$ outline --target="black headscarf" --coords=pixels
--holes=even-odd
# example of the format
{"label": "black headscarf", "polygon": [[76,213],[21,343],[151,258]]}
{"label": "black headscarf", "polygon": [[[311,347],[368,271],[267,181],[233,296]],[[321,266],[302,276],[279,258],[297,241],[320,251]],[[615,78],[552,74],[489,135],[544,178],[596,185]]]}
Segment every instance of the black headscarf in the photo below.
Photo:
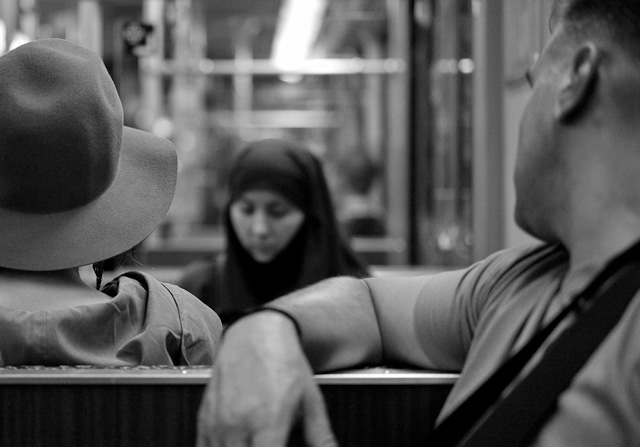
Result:
{"label": "black headscarf", "polygon": [[[302,287],[333,276],[346,275],[361,277],[368,276],[367,268],[351,249],[341,233],[335,216],[332,202],[320,161],[304,147],[289,141],[274,139],[269,139],[249,144],[239,153],[231,168],[229,182],[229,201],[225,210],[224,222],[227,239],[226,257],[224,262],[220,293],[226,295],[224,301],[237,310],[243,310],[263,303]],[[259,263],[243,248],[232,227],[229,214],[230,205],[245,192],[254,189],[265,189],[279,193],[305,212],[305,219],[299,231],[286,248],[268,263]]]}

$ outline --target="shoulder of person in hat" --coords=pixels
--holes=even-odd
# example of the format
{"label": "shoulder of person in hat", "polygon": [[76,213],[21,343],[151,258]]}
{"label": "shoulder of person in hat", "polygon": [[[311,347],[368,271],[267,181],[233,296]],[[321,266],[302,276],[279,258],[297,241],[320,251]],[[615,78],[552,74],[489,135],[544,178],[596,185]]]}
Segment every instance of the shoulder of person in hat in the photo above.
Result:
{"label": "shoulder of person in hat", "polygon": [[[25,44],[0,56],[0,222],[0,306],[27,312],[51,312],[63,309],[98,306],[110,303],[110,296],[84,283],[79,273],[80,266],[94,265],[99,275],[101,262],[126,251],[146,238],[166,215],[174,194],[177,171],[176,151],[172,143],[149,133],[124,126],[122,105],[114,84],[104,64],[98,55],[82,46],[63,39],[42,39]],[[200,304],[196,298],[184,292],[184,296],[172,301],[175,312],[164,316],[167,322],[178,323],[181,317],[179,300],[191,301],[191,306],[200,306],[212,337],[207,349],[214,351],[222,327],[216,314]],[[139,282],[138,291],[127,297],[134,305],[150,296],[151,277]],[[96,332],[113,330],[105,320],[104,326],[94,328]],[[70,312],[68,318],[81,318],[82,312]],[[170,293],[170,288],[155,287]]]}
{"label": "shoulder of person in hat", "polygon": [[[606,265],[640,238],[640,106],[640,3],[636,0],[556,0],[550,38],[526,76],[533,90],[521,119],[515,177],[517,197],[515,215],[520,226],[545,243],[497,253],[464,270],[417,278],[331,279],[270,303],[291,315],[291,319],[277,312],[255,313],[229,327],[215,364],[217,373],[204,395],[199,418],[199,447],[222,444],[233,439],[251,439],[263,445],[284,446],[293,421],[301,417],[309,445],[336,445],[320,391],[310,373],[377,363],[462,371],[448,402],[460,403],[516,349],[527,341]],[[640,335],[640,297],[635,297],[622,319],[571,382],[531,446],[623,446],[640,444],[638,368],[640,356],[637,340]]]}
{"label": "shoulder of person in hat", "polygon": [[110,301],[110,297],[84,282],[78,269],[71,269],[48,271],[29,271],[0,268],[0,306],[32,311],[57,309],[61,307],[71,307],[96,303],[105,303]]}

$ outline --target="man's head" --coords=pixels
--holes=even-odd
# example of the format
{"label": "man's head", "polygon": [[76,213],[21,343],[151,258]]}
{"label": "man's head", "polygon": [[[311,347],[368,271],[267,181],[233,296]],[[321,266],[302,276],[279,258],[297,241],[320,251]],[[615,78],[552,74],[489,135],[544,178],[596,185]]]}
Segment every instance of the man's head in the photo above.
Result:
{"label": "man's head", "polygon": [[[516,220],[521,227],[535,236],[550,241],[565,241],[568,230],[568,211],[577,205],[575,198],[584,192],[585,200],[589,200],[588,182],[602,182],[611,177],[606,171],[611,153],[614,148],[620,153],[635,138],[631,138],[640,126],[640,35],[640,0],[557,0],[550,20],[551,36],[540,56],[526,74],[533,91],[521,121],[519,146],[515,177],[517,197]],[[589,178],[590,170],[601,164],[602,175]]]}

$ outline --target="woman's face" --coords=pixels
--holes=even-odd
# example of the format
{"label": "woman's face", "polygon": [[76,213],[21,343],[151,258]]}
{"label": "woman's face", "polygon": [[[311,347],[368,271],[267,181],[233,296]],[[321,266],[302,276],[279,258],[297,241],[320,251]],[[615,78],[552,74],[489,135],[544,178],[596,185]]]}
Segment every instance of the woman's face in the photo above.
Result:
{"label": "woman's face", "polygon": [[274,259],[289,243],[297,233],[304,222],[305,216],[304,212],[279,193],[266,190],[251,190],[244,193],[230,205],[230,217],[232,226],[240,242],[246,251],[253,257],[256,262],[267,263]]}

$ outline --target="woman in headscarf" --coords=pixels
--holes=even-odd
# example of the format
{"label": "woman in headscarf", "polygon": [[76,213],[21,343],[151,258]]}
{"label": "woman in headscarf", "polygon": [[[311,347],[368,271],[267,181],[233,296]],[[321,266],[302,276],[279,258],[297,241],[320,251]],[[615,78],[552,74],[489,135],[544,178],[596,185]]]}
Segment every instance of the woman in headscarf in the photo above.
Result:
{"label": "woman in headscarf", "polygon": [[198,261],[188,266],[178,284],[200,298],[217,312],[226,325],[243,312],[297,289],[330,277],[344,275],[361,277],[368,276],[367,267],[352,250],[341,234],[335,215],[332,202],[320,161],[304,147],[286,140],[268,139],[249,144],[237,156],[231,168],[229,180],[229,201],[224,213],[224,224],[226,235],[226,251],[213,260]]}

